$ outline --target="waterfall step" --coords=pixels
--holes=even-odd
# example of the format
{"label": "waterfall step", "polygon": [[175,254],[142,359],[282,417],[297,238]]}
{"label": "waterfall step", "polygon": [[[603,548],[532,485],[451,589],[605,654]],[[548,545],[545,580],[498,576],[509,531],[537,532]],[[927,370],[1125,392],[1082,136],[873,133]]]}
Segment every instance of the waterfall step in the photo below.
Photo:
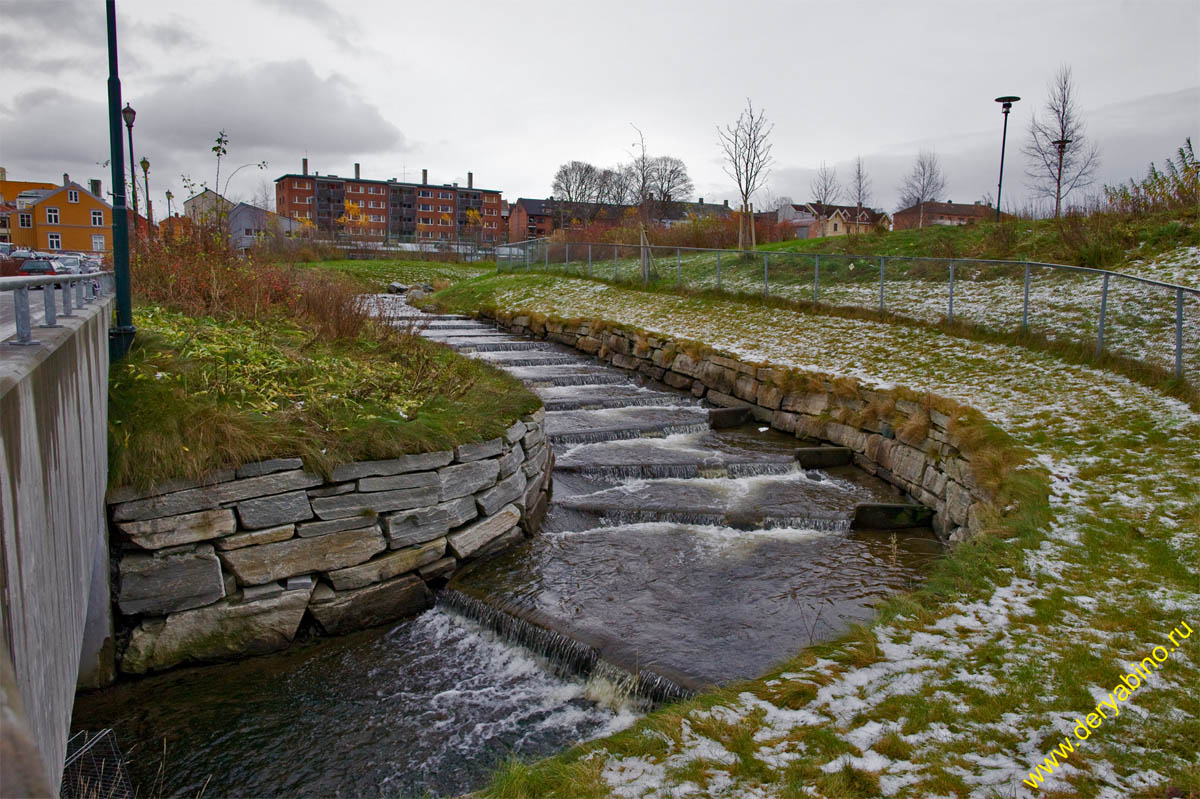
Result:
{"label": "waterfall step", "polygon": [[568,474],[578,474],[598,481],[617,482],[632,480],[678,478],[683,479],[705,478],[710,479],[736,479],[754,476],[785,475],[798,471],[797,463],[789,461],[778,462],[764,461],[742,462],[729,462],[709,461],[658,463],[634,462],[616,465],[607,465],[582,463],[557,465],[555,470]]}
{"label": "waterfall step", "polygon": [[482,352],[473,354],[474,357],[500,367],[521,367],[555,365],[582,364],[584,363],[580,358],[555,352],[549,352],[539,355],[533,355],[523,352]]}
{"label": "waterfall step", "polygon": [[516,339],[497,339],[488,340],[474,340],[452,339],[442,341],[461,353],[507,352],[557,352],[553,344]]}
{"label": "waterfall step", "polygon": [[702,408],[681,405],[674,407],[652,408],[616,408],[591,411],[554,411],[546,413],[546,433],[551,436],[596,430],[635,429],[643,431],[656,431],[683,425],[700,425],[700,429],[707,429],[707,412]]}
{"label": "waterfall step", "polygon": [[853,505],[873,501],[876,497],[848,480],[828,478],[816,479],[793,469],[790,473],[759,475],[748,477],[642,479],[602,487],[603,478],[597,480],[597,489],[587,493],[586,475],[572,477],[572,488],[577,492],[567,497],[557,490],[551,506],[582,511],[621,521],[648,521],[659,520],[698,524],[723,524],[740,529],[762,526],[776,527],[797,525],[809,529],[849,529]]}

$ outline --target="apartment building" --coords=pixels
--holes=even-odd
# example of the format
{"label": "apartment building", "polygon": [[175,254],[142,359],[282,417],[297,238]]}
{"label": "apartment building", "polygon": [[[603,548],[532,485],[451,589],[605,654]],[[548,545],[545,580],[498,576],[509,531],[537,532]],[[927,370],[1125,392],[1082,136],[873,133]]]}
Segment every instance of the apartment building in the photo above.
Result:
{"label": "apartment building", "polygon": [[340,235],[371,241],[452,241],[469,240],[487,244],[502,242],[501,191],[474,187],[473,173],[468,172],[467,185],[430,183],[424,168],[420,183],[362,178],[360,164],[354,164],[354,177],[309,173],[308,158],[303,158],[301,174],[286,174],[276,179],[276,212],[283,216],[307,221],[315,226],[319,234]]}
{"label": "apartment building", "polygon": [[[0,218],[0,235],[14,244],[33,249],[55,251],[60,250],[103,253],[111,250],[112,209],[100,196],[100,182],[94,179],[86,189],[64,173],[62,185],[4,180],[4,191],[17,191],[11,201],[0,199]],[[34,185],[38,188],[21,188]]]}

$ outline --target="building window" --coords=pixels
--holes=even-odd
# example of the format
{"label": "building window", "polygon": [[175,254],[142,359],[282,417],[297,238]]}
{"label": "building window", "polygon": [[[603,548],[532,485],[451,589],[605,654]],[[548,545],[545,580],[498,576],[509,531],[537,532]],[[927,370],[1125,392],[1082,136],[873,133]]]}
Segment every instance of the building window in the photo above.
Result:
{"label": "building window", "polygon": [[438,192],[439,199],[452,199],[455,195],[451,192],[443,192]]}
{"label": "building window", "polygon": [[104,235],[96,234],[91,236],[92,246],[92,250],[97,252],[106,250],[106,240]]}
{"label": "building window", "polygon": [[430,204],[419,204],[418,210],[430,212],[433,211],[433,206]]}
{"label": "building window", "polygon": [[425,190],[421,190],[417,193],[419,197],[428,198],[433,197],[432,192]]}
{"label": "building window", "polygon": [[61,233],[50,232],[52,233],[48,233],[47,242],[48,249],[53,250],[59,250],[62,248],[61,237]]}
{"label": "building window", "polygon": [[104,227],[104,216],[102,210],[91,210],[91,222],[92,226],[100,227]]}
{"label": "building window", "polygon": [[32,213],[20,213],[18,216],[18,223],[20,228],[32,228]]}
{"label": "building window", "polygon": [[839,224],[835,222],[833,225],[833,228],[834,232],[837,232],[839,228],[838,225]]}
{"label": "building window", "polygon": [[69,190],[67,194],[69,204],[70,203],[79,203],[79,192],[76,190]]}
{"label": "building window", "polygon": [[453,212],[453,206],[444,205],[439,206],[439,211],[445,213]]}
{"label": "building window", "polygon": [[430,225],[434,224],[434,220],[431,218],[423,217],[419,219],[420,224],[426,225]]}
{"label": "building window", "polygon": [[58,207],[48,207],[46,210],[46,220],[47,224],[59,224],[60,220],[59,211]]}

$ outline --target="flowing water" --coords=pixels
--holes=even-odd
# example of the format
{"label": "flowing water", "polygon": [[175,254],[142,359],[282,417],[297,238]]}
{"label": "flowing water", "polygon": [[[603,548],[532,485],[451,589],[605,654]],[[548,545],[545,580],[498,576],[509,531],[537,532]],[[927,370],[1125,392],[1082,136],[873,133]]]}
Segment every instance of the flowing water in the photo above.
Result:
{"label": "flowing water", "polygon": [[[539,393],[547,405],[546,434],[556,456],[553,498],[540,535],[492,559],[469,565],[439,595],[437,608],[393,627],[298,644],[283,653],[145,678],[77,699],[75,729],[114,727],[142,796],[445,796],[479,788],[496,764],[510,755],[532,759],[627,726],[641,710],[731,680],[755,677],[810,643],[834,638],[853,622],[868,620],[881,596],[914,585],[941,547],[927,530],[884,534],[849,530],[855,503],[905,501],[894,488],[855,469],[802,470],[795,463],[796,439],[753,424],[724,430],[710,429],[706,407],[689,395],[652,385],[558,345],[522,339],[460,317],[425,318],[424,335],[509,371]],[[399,304],[388,313],[414,315]]]}

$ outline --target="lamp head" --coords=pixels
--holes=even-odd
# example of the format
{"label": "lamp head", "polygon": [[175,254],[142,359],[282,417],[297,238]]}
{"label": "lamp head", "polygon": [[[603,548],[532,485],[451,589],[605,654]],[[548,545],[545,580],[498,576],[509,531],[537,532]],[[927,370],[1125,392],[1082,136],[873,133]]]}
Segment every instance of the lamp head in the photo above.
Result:
{"label": "lamp head", "polygon": [[1012,104],[1020,100],[1021,98],[1017,96],[1003,96],[995,98],[995,102],[1002,103],[1002,111],[1007,114],[1011,108]]}
{"label": "lamp head", "polygon": [[127,127],[131,128],[134,124],[136,113],[134,109],[127,103],[125,107],[122,109],[121,114]]}

